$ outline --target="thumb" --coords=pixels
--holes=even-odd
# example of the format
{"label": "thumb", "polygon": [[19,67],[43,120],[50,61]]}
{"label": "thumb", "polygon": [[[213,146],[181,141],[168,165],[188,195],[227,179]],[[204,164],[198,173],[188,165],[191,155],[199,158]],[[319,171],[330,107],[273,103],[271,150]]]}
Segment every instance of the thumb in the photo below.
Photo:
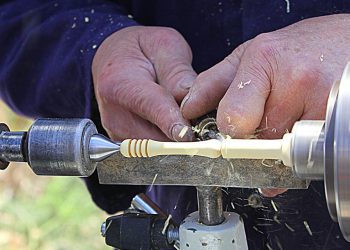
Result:
{"label": "thumb", "polygon": [[181,110],[185,119],[194,119],[206,114],[215,109],[224,95],[233,80],[242,56],[249,41],[236,48],[229,56],[228,56],[222,61],[211,68],[201,73],[195,80],[188,95],[183,99],[181,106]]}
{"label": "thumb", "polygon": [[258,128],[263,117],[265,104],[270,92],[270,80],[272,69],[267,67],[272,64],[267,62],[264,56],[258,59],[259,55],[254,51],[250,51],[247,49],[237,71],[236,75],[229,88],[219,105],[217,115],[217,121],[219,130],[224,133],[236,138],[246,138],[255,133],[256,128]]}
{"label": "thumb", "polygon": [[[192,52],[190,47],[180,33],[173,29],[161,27],[157,27],[155,28],[148,28],[149,33],[150,32],[154,31],[153,39],[151,45],[147,43],[148,39],[140,40],[140,44],[143,52],[153,65],[156,75],[156,80],[158,84],[167,89],[179,104],[187,94],[193,82],[197,75],[192,66]],[[156,47],[153,45],[155,42],[158,46]],[[145,37],[149,36],[148,32]]]}

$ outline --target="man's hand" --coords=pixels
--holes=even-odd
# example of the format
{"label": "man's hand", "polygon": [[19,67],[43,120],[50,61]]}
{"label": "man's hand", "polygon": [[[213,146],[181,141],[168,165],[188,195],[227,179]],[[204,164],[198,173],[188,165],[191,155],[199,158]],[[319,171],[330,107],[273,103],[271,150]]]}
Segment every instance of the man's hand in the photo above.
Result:
{"label": "man's hand", "polygon": [[[296,121],[302,119],[324,119],[328,95],[333,82],[340,79],[342,71],[350,57],[350,15],[345,14],[314,18],[302,21],[277,31],[260,35],[238,47],[232,54],[210,69],[200,74],[195,81],[189,93],[185,98],[182,104],[182,111],[185,118],[192,119],[200,116],[218,107],[217,114],[217,119],[219,130],[235,138],[246,138],[253,135],[259,138],[281,138],[286,131],[290,130]],[[266,195],[271,196],[278,192],[270,192]]]}
{"label": "man's hand", "polygon": [[183,126],[190,126],[189,122],[183,118],[179,108],[179,104],[187,93],[196,75],[191,66],[192,58],[191,50],[182,36],[173,29],[158,27],[142,27],[138,26],[123,29],[113,34],[104,41],[98,49],[93,61],[92,69],[95,93],[99,107],[102,123],[111,138],[115,140],[120,140],[126,138],[150,138],[160,140],[190,140],[192,136],[191,128],[184,134],[179,132],[187,130]]}

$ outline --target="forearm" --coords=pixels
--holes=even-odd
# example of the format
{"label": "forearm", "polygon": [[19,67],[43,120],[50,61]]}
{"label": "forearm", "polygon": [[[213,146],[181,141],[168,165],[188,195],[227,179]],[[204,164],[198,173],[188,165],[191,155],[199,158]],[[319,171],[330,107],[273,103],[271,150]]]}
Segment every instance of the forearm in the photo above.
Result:
{"label": "forearm", "polygon": [[[126,11],[117,4],[106,1],[91,1],[10,1],[6,4],[0,5],[0,94],[2,99],[10,105],[15,111],[30,117],[91,117],[91,112],[93,96],[91,69],[92,60],[99,45],[107,36],[123,28],[137,23],[128,17]],[[100,185],[96,173],[92,176],[85,179],[88,188],[96,204],[108,212],[115,212],[128,206],[133,195],[144,190],[144,187],[112,186]],[[93,118],[96,123],[99,117],[98,112]]]}
{"label": "forearm", "polygon": [[96,50],[101,42],[112,33],[124,27],[136,24],[119,5],[106,1],[14,1],[0,6],[0,33],[2,37],[0,41],[0,95],[15,111],[31,117],[89,117],[92,92],[91,63]]}

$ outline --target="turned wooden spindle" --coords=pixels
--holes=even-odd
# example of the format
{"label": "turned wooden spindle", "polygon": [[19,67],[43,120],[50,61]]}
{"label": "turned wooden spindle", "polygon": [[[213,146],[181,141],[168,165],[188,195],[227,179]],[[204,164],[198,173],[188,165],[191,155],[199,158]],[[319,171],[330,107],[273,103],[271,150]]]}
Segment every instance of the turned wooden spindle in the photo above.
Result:
{"label": "turned wooden spindle", "polygon": [[142,140],[130,139],[122,141],[120,151],[124,157],[150,157],[164,155],[178,155],[203,156],[211,158],[216,158],[221,156],[221,142],[218,140],[212,140],[196,142],[162,142],[151,140],[146,139]]}
{"label": "turned wooden spindle", "polygon": [[226,139],[221,141],[214,139],[205,141],[191,142],[162,142],[145,139],[130,139],[124,140],[121,144],[120,152],[126,157],[149,157],[165,155],[179,155],[202,156],[212,158],[222,157],[228,159],[271,159],[282,160],[285,165],[291,166],[291,152],[292,138],[291,134],[285,134],[283,139],[271,140],[249,139]]}

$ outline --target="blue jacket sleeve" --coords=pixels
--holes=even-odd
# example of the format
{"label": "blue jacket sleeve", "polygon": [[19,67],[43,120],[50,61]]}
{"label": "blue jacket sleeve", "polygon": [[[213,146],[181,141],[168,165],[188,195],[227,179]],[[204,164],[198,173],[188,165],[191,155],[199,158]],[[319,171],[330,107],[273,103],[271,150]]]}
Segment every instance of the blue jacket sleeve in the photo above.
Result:
{"label": "blue jacket sleeve", "polygon": [[[118,4],[108,1],[97,0],[35,1],[8,1],[0,5],[0,96],[11,108],[17,112],[30,117],[87,117],[93,118],[102,132],[102,128],[95,117],[99,117],[92,88],[91,63],[96,50],[101,42],[112,33],[126,26],[136,25],[136,22],[128,17],[126,11]],[[130,204],[131,198],[136,194],[144,191],[144,186],[124,186],[100,185],[98,181],[97,172],[85,180],[94,201],[98,206],[110,213],[127,208]],[[91,117],[91,110],[94,117]]]}
{"label": "blue jacket sleeve", "polygon": [[20,1],[8,1],[0,6],[0,96],[11,108],[17,112],[30,117],[89,117],[92,92],[91,63],[96,50],[101,42],[112,33],[124,27],[137,24],[134,20],[129,18],[125,10],[118,4],[111,1],[96,0],[84,1],[79,0],[75,1],[66,0],[46,1]]}

